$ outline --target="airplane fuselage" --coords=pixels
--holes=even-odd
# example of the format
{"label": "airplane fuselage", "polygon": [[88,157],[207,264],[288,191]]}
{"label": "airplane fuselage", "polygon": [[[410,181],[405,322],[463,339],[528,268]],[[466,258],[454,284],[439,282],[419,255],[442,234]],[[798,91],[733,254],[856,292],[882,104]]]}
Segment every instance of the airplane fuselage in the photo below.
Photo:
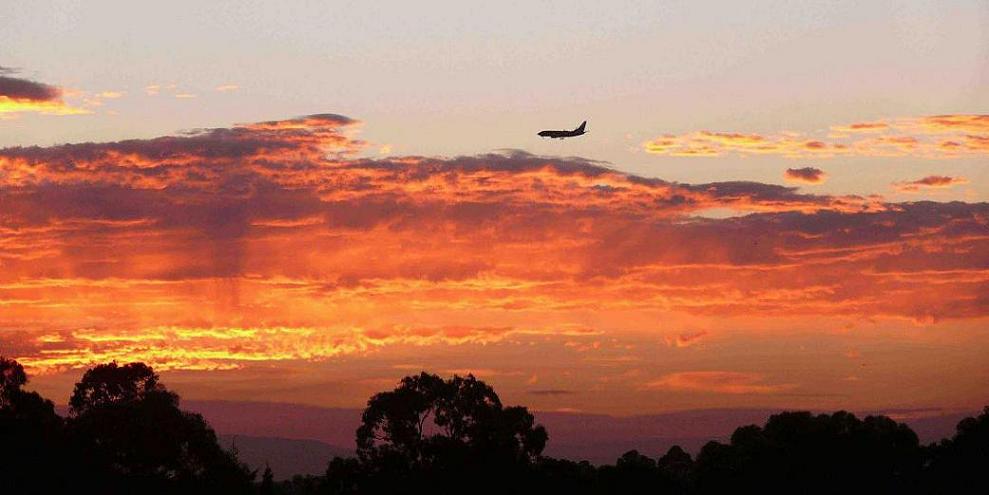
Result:
{"label": "airplane fuselage", "polygon": [[574,131],[554,130],[545,130],[538,133],[539,136],[553,138],[562,139],[570,137],[576,137],[584,134],[586,132],[582,131],[578,132]]}
{"label": "airplane fuselage", "polygon": [[556,139],[562,139],[580,136],[586,133],[586,120],[582,124],[573,130],[545,130],[538,133],[539,137],[546,137]]}

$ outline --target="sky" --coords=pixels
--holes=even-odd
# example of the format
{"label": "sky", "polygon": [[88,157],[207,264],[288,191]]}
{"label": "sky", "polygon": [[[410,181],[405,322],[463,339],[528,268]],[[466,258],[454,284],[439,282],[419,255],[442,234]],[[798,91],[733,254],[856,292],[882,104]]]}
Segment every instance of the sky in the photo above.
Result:
{"label": "sky", "polygon": [[[569,2],[495,4],[355,2],[21,2],[5,8],[0,20],[0,350],[28,367],[35,388],[61,402],[86,367],[109,360],[149,362],[185,397],[359,407],[371,395],[422,369],[446,375],[471,372],[495,386],[505,401],[543,410],[625,415],[699,408],[742,408],[970,410],[984,405],[989,371],[989,87],[989,9],[984,2]],[[589,134],[565,141],[538,138],[538,130],[574,128],[585,119]]]}

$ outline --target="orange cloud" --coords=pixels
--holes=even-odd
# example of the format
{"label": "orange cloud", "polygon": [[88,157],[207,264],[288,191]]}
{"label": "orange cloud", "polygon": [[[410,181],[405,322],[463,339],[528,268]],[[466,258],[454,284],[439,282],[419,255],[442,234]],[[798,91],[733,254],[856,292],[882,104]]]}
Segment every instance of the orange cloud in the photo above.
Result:
{"label": "orange cloud", "polygon": [[[110,359],[148,361],[167,369],[236,369],[256,363],[322,360],[419,347],[556,345],[561,352],[620,363],[628,349],[609,335],[621,322],[635,321],[638,328],[652,328],[662,318],[779,318],[798,317],[892,319],[924,323],[989,317],[989,205],[962,203],[887,203],[873,197],[800,194],[795,188],[749,182],[685,184],[629,175],[582,160],[541,157],[519,152],[450,158],[402,157],[371,159],[358,156],[367,144],[353,137],[359,122],[339,115],[321,114],[147,139],[0,149],[0,346],[35,370],[61,370]],[[746,215],[716,219],[697,215],[712,208],[730,208]],[[670,345],[689,346],[703,335],[683,333]],[[752,140],[743,136],[720,136],[723,141]],[[669,382],[675,384],[699,379],[688,375]]]}
{"label": "orange cloud", "polygon": [[948,188],[958,185],[968,183],[967,179],[959,177],[951,177],[945,176],[934,175],[911,181],[894,183],[893,186],[898,190],[902,192],[917,192],[923,189]]}
{"label": "orange cloud", "polygon": [[985,135],[989,134],[989,115],[964,114],[958,115],[942,115],[925,117],[908,122],[908,124],[918,125],[924,128],[927,132],[934,133],[959,133]]}
{"label": "orange cloud", "polygon": [[793,384],[780,384],[772,385],[764,383],[764,377],[758,373],[752,373],[729,371],[692,371],[667,374],[655,380],[646,383],[644,388],[656,390],[702,392],[708,392],[722,394],[771,394],[793,388]]}
{"label": "orange cloud", "polygon": [[708,157],[728,155],[775,155],[790,158],[829,158],[838,156],[894,157],[907,156],[935,159],[989,154],[989,115],[942,115],[923,117],[896,119],[889,121],[865,122],[831,126],[829,135],[811,135],[787,131],[767,135],[747,133],[700,131],[676,135],[667,134],[644,143],[643,147],[648,152],[659,155]]}
{"label": "orange cloud", "polygon": [[861,133],[868,133],[884,131],[890,128],[890,126],[887,122],[881,121],[876,122],[862,122],[845,125],[841,125],[831,126],[831,131],[838,134]]}
{"label": "orange cloud", "polygon": [[673,347],[680,348],[690,347],[700,342],[701,339],[708,335],[708,331],[697,331],[695,332],[688,332],[679,334],[671,338],[667,338],[667,344]]}
{"label": "orange cloud", "polygon": [[703,131],[681,135],[666,135],[645,143],[644,147],[647,152],[663,155],[680,156],[700,156],[711,157],[729,154],[746,155],[778,155],[790,158],[827,157],[854,153],[847,144],[834,142],[828,143],[819,139],[805,137],[795,133],[789,133],[767,136],[755,134],[745,134]]}

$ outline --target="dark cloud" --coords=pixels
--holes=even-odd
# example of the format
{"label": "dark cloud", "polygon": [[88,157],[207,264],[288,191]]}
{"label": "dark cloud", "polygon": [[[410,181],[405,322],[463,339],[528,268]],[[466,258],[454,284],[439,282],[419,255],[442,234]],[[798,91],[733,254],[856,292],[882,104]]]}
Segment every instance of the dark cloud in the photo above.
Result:
{"label": "dark cloud", "polygon": [[810,167],[805,167],[801,168],[787,168],[784,174],[786,179],[791,181],[808,183],[812,184],[816,184],[824,182],[826,175],[821,169]]}
{"label": "dark cloud", "polygon": [[6,97],[15,100],[23,100],[37,102],[58,101],[61,96],[61,91],[59,88],[38,82],[9,76],[13,71],[0,67],[0,97]]}

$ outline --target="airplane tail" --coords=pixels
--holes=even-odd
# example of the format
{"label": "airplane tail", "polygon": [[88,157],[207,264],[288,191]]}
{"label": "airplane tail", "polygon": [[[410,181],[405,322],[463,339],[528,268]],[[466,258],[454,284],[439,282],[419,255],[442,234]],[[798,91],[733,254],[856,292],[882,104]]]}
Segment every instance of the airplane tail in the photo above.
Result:
{"label": "airplane tail", "polygon": [[583,132],[585,131],[586,123],[587,123],[586,120],[582,122],[579,127],[576,128],[574,132]]}

